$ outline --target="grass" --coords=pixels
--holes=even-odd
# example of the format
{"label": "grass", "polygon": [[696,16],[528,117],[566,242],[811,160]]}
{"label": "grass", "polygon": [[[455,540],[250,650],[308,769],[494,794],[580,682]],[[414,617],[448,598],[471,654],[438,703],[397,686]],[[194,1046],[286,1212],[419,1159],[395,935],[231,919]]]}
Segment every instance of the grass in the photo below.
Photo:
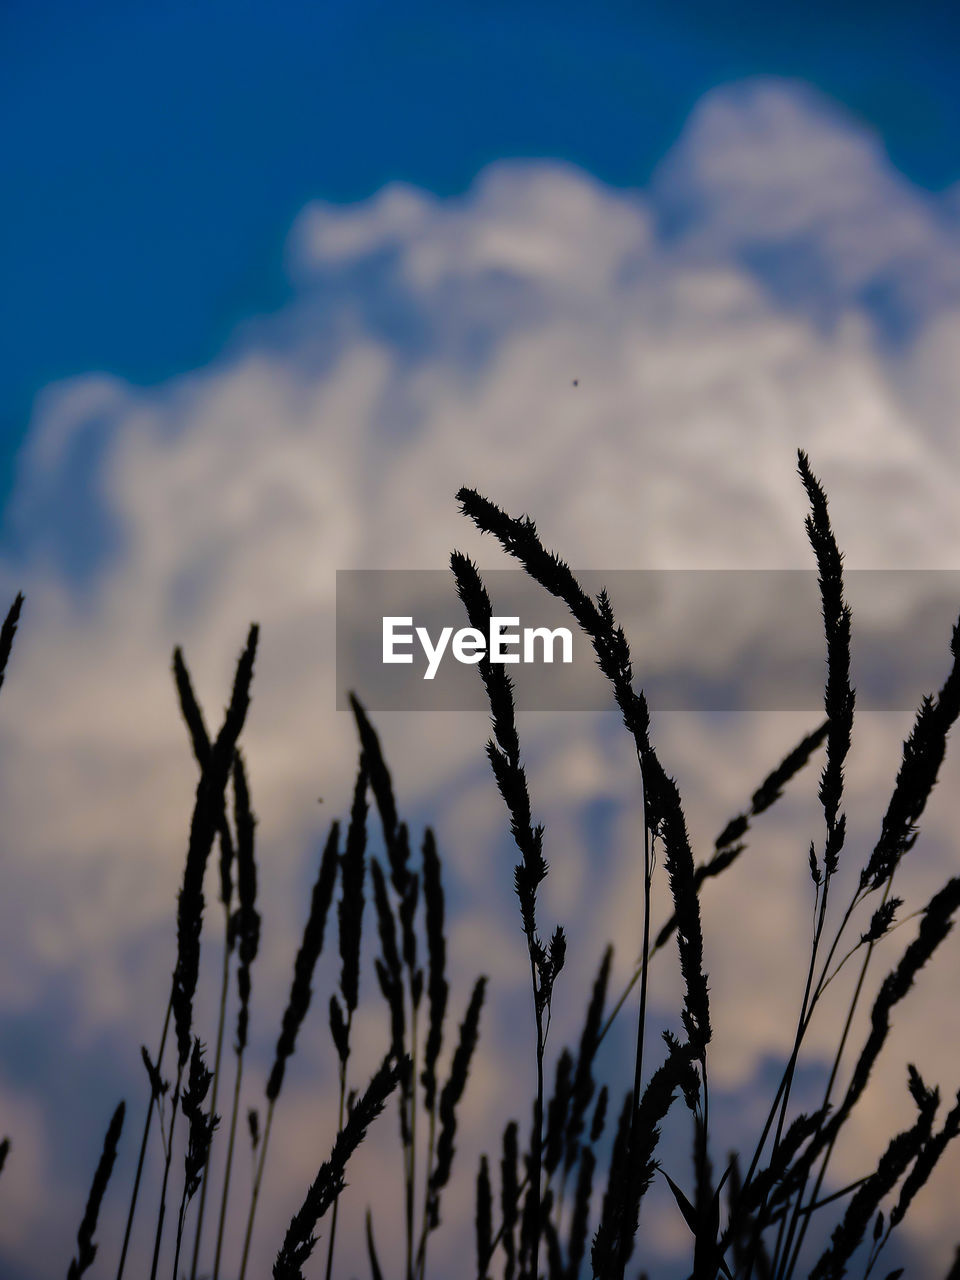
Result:
{"label": "grass", "polygon": [[[199,773],[176,915],[176,953],[155,1055],[141,1049],[147,1077],[144,1120],[121,1240],[97,1246],[97,1224],[109,1184],[124,1126],[123,1102],[110,1119],[67,1275],[126,1273],[134,1235],[152,1242],[151,1274],[247,1280],[274,1124],[288,1066],[306,1020],[324,1011],[338,1077],[335,1140],[277,1246],[274,1280],[338,1274],[338,1208],[346,1189],[349,1160],[385,1107],[397,1107],[402,1174],[396,1189],[404,1246],[384,1259],[377,1253],[376,1208],[367,1211],[364,1243],[371,1279],[428,1280],[432,1238],[443,1224],[444,1193],[455,1175],[475,1181],[474,1258],[459,1265],[465,1280],[620,1280],[645,1275],[644,1201],[661,1172],[688,1231],[691,1280],[781,1280],[900,1275],[882,1268],[888,1243],[960,1130],[960,1098],[943,1108],[939,1090],[903,1063],[914,1118],[888,1139],[877,1164],[847,1187],[834,1188],[829,1176],[836,1145],[864,1095],[900,1006],[950,932],[960,904],[960,875],[908,914],[894,890],[898,869],[913,848],[960,709],[960,622],[954,630],[942,688],[921,700],[873,847],[851,878],[853,893],[837,902],[847,850],[845,767],[854,732],[855,694],[850,681],[853,618],[844,593],[843,564],[823,489],[802,452],[797,467],[810,506],[806,528],[818,571],[826,648],[825,717],[771,771],[700,862],[694,856],[679,790],[655,748],[650,710],[635,677],[629,644],[605,591],[592,598],[527,517],[512,517],[471,489],[458,494],[463,513],[564,605],[590,642],[635,756],[642,818],[643,893],[636,910],[637,963],[624,989],[611,994],[612,947],[602,957],[577,1043],[552,1049],[549,1036],[554,1007],[564,998],[566,938],[560,923],[542,933],[539,895],[548,873],[547,831],[534,815],[509,675],[484,657],[476,666],[489,704],[492,732],[486,753],[517,850],[515,886],[527,960],[531,1017],[525,1029],[535,1095],[513,1097],[514,1118],[473,1172],[458,1166],[457,1138],[486,1003],[498,993],[478,976],[456,1027],[447,976],[448,946],[442,851],[429,827],[415,837],[403,820],[379,736],[359,699],[351,698],[359,753],[349,813],[330,824],[295,957],[287,1006],[275,1019],[276,1048],[270,1073],[258,1084],[245,1064],[251,1017],[267,1018],[254,1001],[260,926],[255,816],[241,744],[252,688],[259,629],[250,628],[222,726],[210,734],[181,651],[174,654],[174,683]],[[739,866],[755,822],[822,751],[819,786],[822,826],[805,851],[810,896],[795,909],[812,920],[790,1049],[756,1132],[743,1126],[738,1149],[718,1164],[710,1108],[711,1001],[701,915],[711,881]],[[816,1109],[798,1113],[792,1098],[812,1023],[833,983],[847,983],[824,1093]],[[362,941],[375,928],[378,946],[373,968],[389,1051],[380,1062],[358,1062],[353,1030],[361,1001]],[[658,1047],[647,1024],[655,961],[673,948],[683,983],[675,1026]],[[201,945],[218,948],[220,985],[211,1059],[195,1015]],[[450,567],[470,624],[485,632],[493,608],[480,571],[456,551]],[[690,1174],[676,1181],[660,1168],[662,1126],[674,1111],[690,1125]],[[617,1021],[633,1020],[634,1057],[600,1080],[600,1047]],[[234,1182],[242,1104],[255,1089],[263,1095],[245,1114],[253,1171],[246,1189]],[[912,936],[879,984],[870,979],[897,926],[916,919]],[[24,602],[18,595],[0,631],[0,686],[4,680]],[[213,851],[218,853],[220,928],[206,916],[205,887]],[[340,977],[332,990],[315,991],[318,961],[336,946]],[[147,1162],[162,1171],[159,1203],[142,1203]],[[226,1272],[226,1239],[243,1239],[240,1270]],[[3,1179],[16,1177],[16,1149],[0,1142]],[[211,1150],[226,1142],[219,1185],[213,1183]],[[861,1046],[852,1042],[861,1009],[868,1029]],[[668,922],[652,934],[654,905]]]}

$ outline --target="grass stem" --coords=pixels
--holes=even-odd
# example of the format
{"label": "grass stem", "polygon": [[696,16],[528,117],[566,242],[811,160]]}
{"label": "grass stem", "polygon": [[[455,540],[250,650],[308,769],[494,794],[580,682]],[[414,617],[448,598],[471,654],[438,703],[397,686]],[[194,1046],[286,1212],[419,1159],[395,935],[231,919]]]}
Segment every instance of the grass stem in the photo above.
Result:
{"label": "grass stem", "polygon": [[241,1052],[238,1057],[232,1104],[231,1117],[218,1227],[213,1274],[213,1280],[219,1280],[220,1269],[231,1180],[243,1069],[243,1056]]}
{"label": "grass stem", "polygon": [[251,1200],[245,1232],[241,1264],[238,1280],[245,1280],[256,1214],[274,1113],[275,1100],[270,1100],[268,1107],[261,1144],[260,1155],[254,1179],[251,1196]]}
{"label": "grass stem", "polygon": [[[215,1115],[216,1111],[222,1056],[222,1052],[229,981],[230,950],[225,939],[217,1036],[216,1043],[210,1112]],[[210,1166],[209,1160],[203,1171],[190,1275],[190,1280],[196,1280],[196,1275],[202,1234],[209,1177]],[[229,931],[229,913],[227,913],[227,928]]]}
{"label": "grass stem", "polygon": [[[124,1233],[117,1273],[117,1280],[122,1280],[130,1241],[151,1127],[154,1107],[156,1099],[151,1088],[132,1191]],[[158,1072],[165,1049],[172,1011],[172,991],[166,1010],[156,1061]]]}

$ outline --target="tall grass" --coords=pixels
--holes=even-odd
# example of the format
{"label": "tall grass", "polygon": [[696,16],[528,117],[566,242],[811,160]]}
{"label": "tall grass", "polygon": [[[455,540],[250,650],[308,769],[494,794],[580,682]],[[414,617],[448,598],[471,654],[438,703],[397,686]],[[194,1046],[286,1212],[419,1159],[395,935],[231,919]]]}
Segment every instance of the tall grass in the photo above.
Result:
{"label": "tall grass", "polygon": [[[520,739],[513,684],[501,664],[477,663],[493,727],[486,753],[517,850],[514,884],[525,943],[531,1013],[517,1040],[528,1043],[529,1076],[517,1075],[512,1118],[472,1171],[457,1169],[457,1146],[486,1000],[499,993],[478,976],[452,1028],[448,925],[441,849],[431,828],[414,835],[404,821],[380,737],[359,699],[351,698],[359,754],[351,801],[322,844],[285,1008],[274,1016],[253,997],[261,928],[254,812],[242,744],[259,630],[249,630],[222,728],[211,737],[181,651],[174,653],[175,687],[199,774],[176,913],[176,949],[156,1055],[141,1049],[147,1076],[145,1118],[122,1237],[111,1246],[121,1280],[136,1230],[152,1249],[151,1277],[188,1267],[191,1278],[250,1275],[274,1123],[288,1069],[309,1018],[326,1025],[338,1088],[329,1151],[277,1245],[274,1280],[343,1275],[337,1236],[341,1200],[364,1192],[347,1186],[347,1164],[386,1105],[397,1108],[396,1212],[402,1224],[402,1246],[383,1257],[376,1242],[381,1204],[367,1206],[363,1244],[371,1279],[426,1280],[448,1186],[457,1172],[474,1184],[474,1221],[448,1224],[476,1253],[459,1253],[457,1280],[623,1280],[652,1266],[643,1205],[660,1172],[688,1234],[691,1279],[837,1280],[851,1271],[880,1275],[887,1246],[960,1131],[960,1091],[945,1110],[939,1089],[903,1063],[913,1119],[887,1140],[876,1166],[845,1187],[830,1181],[832,1154],[866,1092],[900,1007],[950,932],[960,905],[960,875],[910,913],[892,890],[900,864],[911,854],[960,709],[960,621],[954,630],[942,688],[921,700],[873,847],[853,877],[853,892],[832,910],[847,842],[845,767],[854,734],[855,693],[851,683],[852,613],[844,592],[843,560],[823,487],[802,452],[797,467],[810,508],[806,526],[819,578],[826,655],[825,718],[783,756],[698,862],[679,790],[655,744],[652,718],[610,596],[589,596],[563,558],[544,546],[532,519],[511,516],[471,489],[458,494],[464,514],[565,606],[590,642],[635,755],[642,887],[635,913],[636,962],[626,985],[612,998],[613,947],[601,956],[578,1038],[568,1046],[549,1044],[555,1004],[565,998],[566,935],[560,925],[541,933],[540,890],[548,874],[549,831],[536,819]],[[711,1002],[702,918],[714,879],[741,868],[755,823],[822,752],[818,791],[823,827],[803,851],[811,896],[795,908],[811,919],[808,954],[796,985],[790,1049],[755,1129],[744,1123],[736,1152],[718,1155],[710,1105]],[[827,1083],[817,1109],[798,1113],[792,1097],[813,1020],[824,1017],[824,992],[846,981]],[[67,1274],[77,1278],[102,1260],[94,1238],[122,1134],[123,1103],[110,1122]],[[657,1045],[649,1025],[652,983],[672,951],[683,987],[674,1025]],[[218,950],[220,986],[210,1066],[195,1015],[202,945]],[[471,625],[485,632],[494,608],[478,567],[461,552],[452,553],[453,580]],[[689,1174],[683,1178],[676,1149],[662,1171],[662,1125],[676,1107],[690,1123]],[[379,1006],[386,1056],[359,1062],[355,1019],[371,1002]],[[263,1081],[253,1078],[246,1058],[252,1018],[276,1035],[272,1066]],[[633,1055],[602,1079],[602,1045],[616,1023],[632,1017]],[[205,878],[215,844],[223,928],[212,930],[205,914]],[[0,686],[4,679],[24,601],[18,595],[0,631]],[[879,958],[893,950],[895,928],[915,918],[914,932],[878,983],[869,980]],[[147,1165],[162,1186],[151,1220],[137,1212]],[[336,947],[338,974],[331,990],[315,990],[320,956]],[[238,1143],[245,1106],[252,1170],[238,1189]],[[852,1044],[859,1009],[869,1000],[863,1045]],[[210,1152],[225,1140],[217,1183]],[[243,1241],[240,1260],[228,1260],[229,1241]],[[219,1099],[229,1098],[229,1121],[220,1125]],[[654,910],[667,921],[654,936]],[[3,1140],[0,1170],[12,1150]]]}

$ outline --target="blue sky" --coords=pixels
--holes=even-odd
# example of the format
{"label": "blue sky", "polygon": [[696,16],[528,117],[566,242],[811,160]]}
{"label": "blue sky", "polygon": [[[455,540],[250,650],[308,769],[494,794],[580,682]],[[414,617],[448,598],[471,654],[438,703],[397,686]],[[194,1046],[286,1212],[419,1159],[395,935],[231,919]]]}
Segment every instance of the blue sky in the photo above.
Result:
{"label": "blue sky", "polygon": [[[325,817],[350,805],[355,742],[349,717],[336,714],[335,571],[442,567],[456,545],[487,567],[497,554],[458,514],[453,494],[465,483],[538,520],[546,538],[575,564],[617,568],[810,568],[795,450],[810,450],[851,568],[960,568],[960,159],[960,97],[952,75],[957,21],[945,7],[851,6],[536,4],[43,4],[7,0],[0,15],[0,147],[12,197],[1,202],[0,496],[7,497],[0,588],[28,599],[0,707],[4,869],[0,935],[0,1131],[13,1133],[16,1177],[4,1173],[0,1273],[33,1275],[39,1238],[51,1275],[72,1246],[73,1212],[40,1224],[46,1202],[81,1207],[102,1126],[118,1095],[142,1097],[141,1043],[153,1042],[169,976],[185,826],[196,777],[170,682],[170,650],[181,643],[211,720],[225,699],[237,646],[252,617],[264,626],[246,751],[259,821],[265,946],[255,979],[255,1058],[244,1087],[258,1103]],[[527,987],[504,817],[483,753],[488,719],[423,715],[377,719],[408,816],[433,823],[449,857],[450,955],[458,1004],[480,970],[498,990],[463,1145],[467,1166],[500,1123],[523,1059],[516,1024]],[[551,864],[543,911],[569,926],[568,991],[555,1012],[554,1050],[575,1033],[602,946],[613,939],[624,981],[637,941],[636,759],[609,716],[524,720],[523,747]],[[806,967],[809,837],[822,830],[814,768],[762,825],[742,874],[711,884],[707,947],[718,1036],[710,1074],[731,1126],[751,1114],[793,1042],[783,1000]],[[655,742],[681,783],[697,855],[817,716],[677,716],[653,705]],[[834,1177],[858,1178],[906,1096],[902,1069],[910,1058],[949,1095],[957,1088],[957,950],[945,950],[904,1019]],[[263,1207],[263,1260],[310,1177],[336,1083],[321,1020],[312,1025]],[[852,849],[870,848],[909,725],[877,718],[858,731],[848,773]],[[956,805],[945,770],[945,802],[932,809],[900,890],[913,911],[956,869]],[[703,634],[669,609],[657,620],[735,671],[770,621],[761,600]],[[908,1240],[940,1275],[953,1246],[959,1158],[923,1202]],[[664,636],[641,617],[629,626],[640,678],[654,687]],[[878,611],[883,626],[914,629],[920,606],[898,595]],[[830,1059],[830,1028],[813,1025],[805,1067],[815,1081]],[[220,944],[210,930],[201,1019],[209,1028]],[[656,1009],[674,1024],[677,974],[666,957]],[[380,1178],[395,1132],[387,1125],[358,1181]],[[658,1254],[675,1258],[679,1219],[656,1214]],[[458,1237],[438,1241],[438,1276],[456,1273]],[[938,680],[950,635],[927,618]],[[102,1235],[116,1237],[122,1208],[116,1196]],[[387,1026],[372,1007],[370,1046]],[[51,1081],[65,1057],[78,1070]]]}
{"label": "blue sky", "polygon": [[712,86],[758,72],[797,77],[821,88],[879,130],[898,169],[923,188],[940,189],[958,177],[954,140],[960,133],[960,97],[953,59],[960,19],[951,5],[704,3],[434,3],[265,3],[171,0],[162,4],[6,0],[0,18],[0,155],[8,193],[0,209],[0,344],[0,495],[8,496],[13,455],[25,432],[34,393],[53,379],[95,369],[149,383],[209,360],[242,317],[281,305],[287,295],[280,250],[292,219],[308,198],[356,201],[398,177],[441,195],[462,191],[484,164],[507,155],[569,159],[612,186],[640,186],[677,135],[694,102]]}

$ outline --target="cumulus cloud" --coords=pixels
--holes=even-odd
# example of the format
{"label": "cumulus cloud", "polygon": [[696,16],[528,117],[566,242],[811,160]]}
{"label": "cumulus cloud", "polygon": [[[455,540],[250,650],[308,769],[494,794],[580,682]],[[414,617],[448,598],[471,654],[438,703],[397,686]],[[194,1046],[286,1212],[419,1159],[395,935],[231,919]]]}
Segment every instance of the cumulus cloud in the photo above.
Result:
{"label": "cumulus cloud", "polygon": [[[5,1012],[42,1009],[66,986],[70,1011],[44,1030],[50,1049],[123,1043],[105,1078],[140,1090],[136,1046],[156,1038],[193,777],[168,673],[171,646],[182,643],[212,718],[225,700],[233,658],[252,616],[264,627],[247,743],[264,864],[265,954],[257,977],[259,1052],[270,1052],[270,1010],[283,993],[323,815],[346,805],[354,750],[350,723],[335,711],[335,570],[349,568],[441,568],[454,544],[491,566],[503,561],[462,522],[452,496],[465,482],[538,519],[545,538],[578,565],[605,568],[808,568],[795,448],[806,447],[827,485],[849,565],[866,568],[958,567],[957,453],[944,423],[959,406],[960,250],[951,219],[892,170],[875,138],[802,86],[760,81],[708,96],[647,191],[613,192],[572,167],[529,161],[492,165],[462,197],[443,199],[396,184],[359,206],[308,205],[290,233],[289,263],[297,294],[284,310],[246,329],[212,365],[144,390],[96,374],[48,389],[38,398],[8,523],[17,545],[0,574],[29,595],[24,623],[0,709],[6,856],[0,988]],[[483,760],[484,716],[382,716],[380,724],[402,797],[417,817],[435,819],[450,860],[456,913],[451,948],[460,1003],[476,970],[489,971],[506,1004],[491,1016],[463,1150],[466,1161],[507,1113],[525,982],[503,817]],[[636,947],[638,798],[634,765],[612,717],[530,715],[522,724],[536,808],[547,824],[551,868],[542,911],[570,925],[570,976],[553,1043],[574,1033],[605,940],[618,943],[618,980],[626,977]],[[812,773],[780,814],[761,824],[749,874],[712,885],[706,907],[708,959],[717,1014],[716,1080],[740,1104],[761,1078],[764,1057],[788,1049],[808,928],[806,842],[818,825]],[[712,718],[674,713],[654,721],[662,756],[681,781],[700,852],[815,716]],[[293,1087],[262,1227],[262,1261],[329,1137],[323,1118],[334,1071],[319,1028]],[[851,857],[867,846],[909,717],[866,717],[850,770]],[[950,1092],[956,1037],[945,968],[914,1004],[913,1043],[928,1037],[928,1069]],[[911,895],[935,888],[955,863],[948,804],[939,800],[908,882]],[[949,1205],[932,1190],[923,1201],[925,1233],[939,1260],[947,1247]],[[859,1138],[837,1167],[858,1175],[876,1130],[865,1107]],[[678,979],[666,954],[658,980],[658,1015],[674,1019]],[[873,1104],[880,1112],[904,1092],[897,1053]],[[27,1208],[6,1247],[21,1258],[31,1231]],[[829,1029],[814,1023],[811,1048],[828,1053]],[[89,1153],[71,1152],[80,1185]],[[49,1245],[63,1253],[70,1224]],[[452,1231],[437,1259],[455,1256]]]}
{"label": "cumulus cloud", "polygon": [[937,312],[955,307],[960,287],[960,252],[954,228],[933,200],[905,184],[888,161],[880,140],[809,89],[772,80],[734,87],[708,99],[695,110],[684,135],[655,178],[654,197],[667,230],[690,250],[709,256],[730,255],[761,276],[783,302],[797,306],[823,323],[833,322],[852,306],[863,308],[886,337],[909,336]]}

